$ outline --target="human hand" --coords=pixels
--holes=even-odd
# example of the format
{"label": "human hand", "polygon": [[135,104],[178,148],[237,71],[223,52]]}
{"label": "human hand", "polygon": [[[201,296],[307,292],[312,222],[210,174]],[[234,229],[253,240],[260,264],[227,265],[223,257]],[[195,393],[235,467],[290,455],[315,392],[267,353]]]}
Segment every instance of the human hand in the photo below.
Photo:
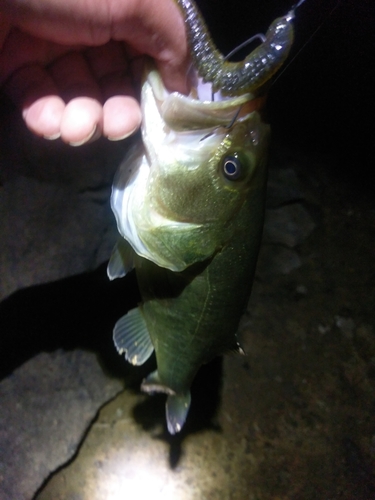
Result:
{"label": "human hand", "polygon": [[154,58],[168,89],[187,93],[186,79],[188,55],[184,25],[179,9],[172,0],[0,0],[0,85],[4,91],[20,108],[27,126],[36,134],[51,139],[59,137],[65,142],[75,145],[80,145],[96,138],[102,134],[112,140],[125,138],[139,128],[141,120],[140,108],[136,98],[136,86],[139,82],[143,56],[148,55]]}

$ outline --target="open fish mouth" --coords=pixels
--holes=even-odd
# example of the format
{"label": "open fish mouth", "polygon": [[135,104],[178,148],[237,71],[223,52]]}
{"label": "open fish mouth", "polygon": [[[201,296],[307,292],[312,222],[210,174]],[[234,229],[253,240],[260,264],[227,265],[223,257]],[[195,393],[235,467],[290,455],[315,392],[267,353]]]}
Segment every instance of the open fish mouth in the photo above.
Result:
{"label": "open fish mouth", "polygon": [[232,97],[225,96],[218,92],[213,95],[211,83],[205,83],[201,77],[195,72],[192,88],[188,96],[175,92],[168,92],[163,83],[160,75],[155,69],[148,72],[147,81],[151,88],[161,116],[166,124],[174,131],[185,131],[202,130],[219,127],[229,128],[235,119],[241,119],[245,117],[255,110],[259,110],[263,105],[265,100],[265,96],[257,97],[250,93],[246,93],[240,96]]}

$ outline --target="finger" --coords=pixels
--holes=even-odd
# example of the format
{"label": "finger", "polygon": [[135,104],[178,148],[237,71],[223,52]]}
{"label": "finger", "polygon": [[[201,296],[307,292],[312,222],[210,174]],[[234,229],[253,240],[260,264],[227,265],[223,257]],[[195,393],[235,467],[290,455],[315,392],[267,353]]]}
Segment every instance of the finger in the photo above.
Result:
{"label": "finger", "polygon": [[[137,0],[128,0],[128,9],[133,2],[134,14],[124,19],[114,10],[111,15],[114,20],[118,18],[119,22],[113,24],[112,38],[116,40],[124,40],[141,53],[149,55],[155,59],[163,78],[164,82],[169,89],[187,93],[188,89],[187,75],[189,59],[184,22],[180,11],[174,0],[165,0],[157,2],[153,0],[145,0],[141,3]],[[113,9],[121,7],[121,2],[118,2]]]}
{"label": "finger", "polygon": [[101,102],[102,98],[100,89],[96,82],[87,62],[81,52],[71,52],[64,55],[48,66],[48,70],[64,101],[68,102],[72,99],[81,96],[88,96]]}
{"label": "finger", "polygon": [[47,95],[35,100],[32,104],[23,111],[23,118],[28,128],[37,135],[43,136],[44,138],[52,140],[59,138],[61,134],[60,127],[65,108],[65,104],[59,96],[55,95]]}
{"label": "finger", "polygon": [[103,118],[101,90],[96,82],[87,62],[81,53],[73,52],[63,56],[49,66],[49,72],[59,90],[60,95],[67,104],[64,110],[60,125],[61,139],[64,141],[76,146],[83,144],[100,136],[101,134]]}
{"label": "finger", "polygon": [[111,140],[118,140],[126,138],[133,133],[139,128],[141,121],[141,113],[139,105],[135,98],[136,91],[133,87],[133,82],[129,73],[130,67],[127,60],[127,55],[122,43],[112,41],[103,46],[95,47],[89,49],[85,52],[85,56],[96,79],[101,89],[102,94],[106,101],[103,107],[103,134]]}
{"label": "finger", "polygon": [[75,44],[93,45],[104,43],[109,40],[110,20],[108,14],[108,1],[67,0],[51,0],[47,2],[38,0],[0,0],[0,10],[5,12],[12,25],[17,26],[23,31],[31,34],[36,37],[48,40],[62,45]]}
{"label": "finger", "polygon": [[96,81],[100,88],[104,100],[116,95],[126,95],[135,96],[135,91],[130,77],[129,66],[127,59],[127,55],[121,43],[112,41],[102,46],[94,47],[90,48],[85,51],[85,57],[89,65],[91,71],[94,76]]}
{"label": "finger", "polygon": [[87,97],[78,97],[73,99],[65,106],[60,125],[61,139],[73,146],[79,146],[100,137],[103,124],[103,109],[100,103],[95,99]]}
{"label": "finger", "polygon": [[103,134],[111,140],[117,140],[124,139],[134,133],[139,128],[142,119],[140,107],[137,101],[133,97],[127,96],[114,96],[106,101],[103,107]]}
{"label": "finger", "polygon": [[27,126],[31,130],[36,134],[49,138],[57,138],[60,134],[60,125],[65,106],[64,102],[58,95],[58,91],[52,79],[44,69],[37,65],[32,65],[20,69],[11,76],[4,87],[5,91],[9,96],[22,110],[23,116]]}
{"label": "finger", "polygon": [[[14,73],[20,68],[25,66],[37,64],[41,66],[45,66],[57,58],[70,51],[74,50],[74,46],[61,45],[55,44],[51,42],[34,37],[27,33],[23,32],[16,28],[12,28],[7,34],[0,52],[0,86]],[[78,45],[75,50],[78,50]]]}

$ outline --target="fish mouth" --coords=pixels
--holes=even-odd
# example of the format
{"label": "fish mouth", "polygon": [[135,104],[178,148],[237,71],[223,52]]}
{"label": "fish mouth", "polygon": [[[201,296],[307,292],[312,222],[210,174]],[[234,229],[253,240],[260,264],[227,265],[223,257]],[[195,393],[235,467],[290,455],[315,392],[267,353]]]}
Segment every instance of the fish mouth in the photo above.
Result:
{"label": "fish mouth", "polygon": [[238,120],[244,120],[252,113],[261,109],[265,105],[266,95],[256,96],[249,93],[234,97],[223,96],[220,92],[212,93],[212,84],[204,82],[202,78],[195,72],[193,83],[190,93],[186,96],[177,92],[169,92],[165,87],[158,71],[154,68],[149,68],[147,80],[151,88],[162,119],[171,130],[177,131],[194,131],[219,128],[229,128]]}

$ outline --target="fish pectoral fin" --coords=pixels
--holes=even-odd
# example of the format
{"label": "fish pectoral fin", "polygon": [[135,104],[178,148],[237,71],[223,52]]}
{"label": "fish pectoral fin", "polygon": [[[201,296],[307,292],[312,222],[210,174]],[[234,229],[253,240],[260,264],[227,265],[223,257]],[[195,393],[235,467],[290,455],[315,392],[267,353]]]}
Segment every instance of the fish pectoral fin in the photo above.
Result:
{"label": "fish pectoral fin", "polygon": [[131,310],[125,315],[118,320],[114,327],[113,336],[114,343],[119,354],[125,354],[125,359],[133,365],[142,365],[151,355],[154,349],[144,318],[139,308],[136,308]]}
{"label": "fish pectoral fin", "polygon": [[237,340],[234,345],[228,349],[227,354],[232,354],[236,355],[241,354],[239,355],[245,356],[246,355],[245,351],[241,345]]}
{"label": "fish pectoral fin", "polygon": [[107,274],[110,280],[123,277],[134,268],[134,251],[130,245],[126,240],[122,239],[121,238],[115,246],[112,252],[107,268]]}
{"label": "fish pectoral fin", "polygon": [[169,433],[173,435],[180,432],[186,420],[187,416],[190,406],[191,398],[190,391],[183,394],[169,395],[167,399],[166,406],[166,416],[168,429]]}

